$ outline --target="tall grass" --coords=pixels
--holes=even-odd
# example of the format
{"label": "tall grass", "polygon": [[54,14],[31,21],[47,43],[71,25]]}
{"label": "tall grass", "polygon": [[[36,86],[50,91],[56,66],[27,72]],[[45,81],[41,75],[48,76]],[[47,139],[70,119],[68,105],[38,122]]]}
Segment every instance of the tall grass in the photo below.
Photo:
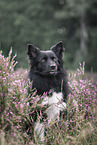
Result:
{"label": "tall grass", "polygon": [[[36,94],[36,90],[34,91],[33,89],[33,93],[32,96],[27,96],[27,88],[32,85],[30,82],[24,79],[27,74],[27,71],[25,71],[21,74],[15,73],[14,68],[17,62],[14,60],[16,56],[12,57],[11,58],[12,50],[10,50],[9,55],[6,59],[3,55],[1,50],[0,53],[0,144],[3,145],[11,145],[15,144],[16,145],[33,144],[37,144],[37,140],[33,134],[32,128],[30,126],[30,131],[29,130],[25,130],[25,123],[29,123],[33,125],[33,118],[29,117],[29,113],[34,113],[36,109],[40,107],[41,109],[40,103],[40,99]],[[85,65],[84,62],[82,66],[81,63],[79,69],[77,69],[76,73],[69,74],[69,83],[68,81],[71,91],[71,92],[68,97],[67,108],[67,116],[66,114],[64,118],[64,113],[59,122],[55,121],[55,122],[49,124],[49,128],[47,125],[46,127],[45,144],[49,144],[56,145],[58,144],[63,145],[89,145],[91,144],[96,145],[97,143],[97,89],[96,85],[93,85],[91,81],[87,79],[83,80],[83,78]],[[31,100],[33,102],[33,106],[28,104]],[[29,136],[27,132],[30,132]],[[39,114],[42,116],[42,113]]]}

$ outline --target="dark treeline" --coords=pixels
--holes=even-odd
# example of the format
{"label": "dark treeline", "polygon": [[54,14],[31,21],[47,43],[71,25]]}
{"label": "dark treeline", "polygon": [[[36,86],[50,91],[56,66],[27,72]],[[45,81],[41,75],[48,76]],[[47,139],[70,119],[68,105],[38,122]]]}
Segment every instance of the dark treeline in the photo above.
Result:
{"label": "dark treeline", "polygon": [[76,68],[79,64],[79,62],[85,61],[86,63],[86,69],[90,72],[92,68],[94,70],[92,71],[97,71],[97,15],[97,1],[95,0],[40,0],[0,0],[0,49],[3,50],[3,53],[6,57],[11,47],[13,48],[13,54],[17,53],[17,57],[18,63],[17,67],[23,67],[27,68],[28,66],[28,62],[26,53],[27,49],[27,45],[28,43],[32,43],[38,47],[43,50],[47,50],[48,49],[57,42],[62,40],[66,49],[65,56],[65,67],[68,69],[72,69]]}

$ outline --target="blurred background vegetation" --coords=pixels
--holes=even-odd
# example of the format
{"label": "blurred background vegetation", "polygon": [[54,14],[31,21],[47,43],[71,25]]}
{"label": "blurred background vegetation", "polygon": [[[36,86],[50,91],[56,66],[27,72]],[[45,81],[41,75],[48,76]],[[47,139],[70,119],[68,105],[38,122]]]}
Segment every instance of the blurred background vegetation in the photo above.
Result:
{"label": "blurred background vegetation", "polygon": [[24,68],[28,68],[28,62],[26,53],[27,51],[27,43],[31,43],[43,50],[46,50],[59,41],[63,41],[66,49],[65,56],[65,65],[66,69],[76,69],[79,64],[79,62],[85,61],[86,63],[86,70],[89,71],[94,70],[92,71],[97,71],[97,1],[95,0],[39,0],[0,0],[0,50],[3,50],[3,53],[6,57],[11,47],[13,48],[13,56],[16,52],[17,54],[17,59],[18,63],[17,68],[21,67]]}

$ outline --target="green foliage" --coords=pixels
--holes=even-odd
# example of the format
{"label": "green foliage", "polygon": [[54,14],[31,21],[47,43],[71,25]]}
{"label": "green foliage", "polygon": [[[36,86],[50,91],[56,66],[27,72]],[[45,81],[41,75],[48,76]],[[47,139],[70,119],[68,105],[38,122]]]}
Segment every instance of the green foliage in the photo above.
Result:
{"label": "green foliage", "polygon": [[[0,53],[0,144],[3,145],[22,144],[20,145],[29,144],[34,144],[34,140],[36,145],[37,144],[37,140],[34,135],[32,130],[32,126],[30,129],[31,136],[27,134],[27,133],[24,128],[25,128],[25,123],[29,122],[31,123],[33,127],[33,117],[32,120],[29,116],[29,114],[39,108],[41,109],[40,98],[40,97],[36,95],[36,91],[33,90],[33,94],[27,98],[27,91],[28,85],[30,88],[32,84],[25,78],[25,75],[27,75],[27,71],[21,74],[21,73],[14,71],[14,67],[16,64],[15,60],[14,60],[16,56],[12,57],[11,58],[12,50],[10,50],[8,58],[3,56],[1,50]],[[97,141],[97,87],[91,83],[91,81],[87,79],[83,80],[82,78],[84,74],[84,62],[82,67],[81,63],[79,69],[77,69],[77,72],[69,75],[69,85],[71,89],[71,92],[68,97],[67,108],[67,117],[66,115],[64,119],[64,113],[62,117],[61,115],[61,119],[59,122],[57,121],[49,123],[49,128],[47,124],[46,129],[45,144],[63,144],[61,145],[68,144],[74,145],[85,144],[95,144]],[[30,106],[28,102],[33,101],[33,105]],[[42,117],[42,111],[39,116]],[[46,121],[45,119],[44,122]]]}
{"label": "green foliage", "polygon": [[[97,34],[96,36],[97,26],[97,15],[96,11],[97,7],[97,3],[96,0],[80,1],[82,0],[76,1],[78,0],[51,0],[47,1],[43,0],[35,0],[37,1],[31,0],[15,0],[17,1],[9,0],[1,0],[0,3],[0,48],[3,49],[3,53],[7,56],[9,51],[10,47],[13,47],[14,53],[18,53],[17,59],[19,62],[17,66],[18,67],[23,67],[27,68],[28,67],[26,55],[27,48],[26,47],[27,43],[32,43],[40,48],[44,50],[48,49],[57,42],[61,40],[63,41],[66,49],[66,54],[68,54],[65,59],[68,63],[68,67],[66,66],[67,68],[71,69],[71,65],[74,68],[78,65],[80,60],[80,62],[85,60],[87,63],[87,70],[91,70],[92,66],[96,72],[97,70],[96,55],[94,54],[97,54],[96,44]],[[84,23],[86,26],[87,31],[88,35],[88,40],[86,44],[88,49],[87,54],[87,58],[81,50],[81,35],[82,31],[81,24],[81,12],[84,11],[85,17],[85,19]],[[85,38],[82,39],[85,40]]]}

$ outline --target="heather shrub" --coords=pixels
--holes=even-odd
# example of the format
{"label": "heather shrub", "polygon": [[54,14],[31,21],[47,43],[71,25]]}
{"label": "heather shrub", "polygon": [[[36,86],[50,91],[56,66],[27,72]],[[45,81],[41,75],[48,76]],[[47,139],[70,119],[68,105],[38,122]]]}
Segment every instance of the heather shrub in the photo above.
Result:
{"label": "heather shrub", "polygon": [[82,140],[81,145],[84,141],[84,144],[88,144],[88,142],[96,142],[93,140],[96,136],[95,135],[95,131],[97,134],[97,127],[96,129],[97,119],[97,110],[96,112],[97,106],[97,89],[96,85],[93,85],[92,81],[87,79],[83,80],[82,79],[84,74],[85,62],[84,62],[82,66],[80,63],[80,68],[78,69],[77,70],[76,74],[73,74],[72,77],[69,75],[69,85],[71,89],[71,93],[69,97],[67,110],[68,110],[67,122],[68,128],[67,126],[67,131],[70,136],[76,136],[77,138],[77,143],[81,142],[80,141],[79,139],[81,138]]}
{"label": "heather shrub", "polygon": [[11,59],[12,50],[12,48],[9,53],[9,55],[6,59],[2,54],[2,51],[0,51],[0,123],[1,139],[3,135],[3,137],[6,137],[6,141],[10,142],[11,137],[13,141],[11,142],[14,142],[14,140],[22,142],[21,139],[23,135],[20,134],[23,134],[22,130],[23,122],[27,117],[29,108],[29,104],[27,98],[26,100],[27,92],[27,88],[29,83],[27,82],[23,79],[25,75],[26,73],[27,75],[27,71],[26,70],[23,74],[19,75],[15,73],[14,68],[17,63],[14,59],[15,59],[16,55],[12,58]]}
{"label": "heather shrub", "polygon": [[[10,144],[8,145],[15,144],[33,144],[34,141],[36,145],[37,144],[37,140],[33,134],[33,131],[31,126],[30,125],[30,129],[26,130],[25,131],[25,124],[29,123],[27,124],[33,125],[33,119],[30,115],[39,109],[40,110],[40,114],[38,119],[41,119],[42,115],[41,102],[42,100],[46,95],[46,94],[43,95],[40,100],[39,96],[36,95],[36,90],[32,90],[32,95],[27,94],[27,91],[28,85],[30,89],[32,84],[29,80],[25,79],[25,75],[27,75],[27,71],[25,71],[21,74],[16,72],[14,68],[17,63],[15,60],[16,54],[12,59],[11,55],[12,53],[12,49],[11,49],[7,58],[6,59],[3,55],[1,50],[0,53],[0,144],[5,145]],[[97,86],[93,84],[91,80],[86,79],[84,80],[82,79],[84,74],[85,63],[83,63],[79,68],[75,73],[72,73],[68,75],[70,89],[71,91],[68,97],[67,108],[67,113],[63,114],[62,115],[60,121],[54,121],[49,123],[49,127],[47,124],[46,127],[45,144],[50,144],[54,145],[58,144],[62,145],[67,144],[73,145],[80,144],[96,144],[97,142],[97,90]],[[45,122],[49,120],[44,120],[44,122]],[[45,111],[45,106],[44,109]]]}

